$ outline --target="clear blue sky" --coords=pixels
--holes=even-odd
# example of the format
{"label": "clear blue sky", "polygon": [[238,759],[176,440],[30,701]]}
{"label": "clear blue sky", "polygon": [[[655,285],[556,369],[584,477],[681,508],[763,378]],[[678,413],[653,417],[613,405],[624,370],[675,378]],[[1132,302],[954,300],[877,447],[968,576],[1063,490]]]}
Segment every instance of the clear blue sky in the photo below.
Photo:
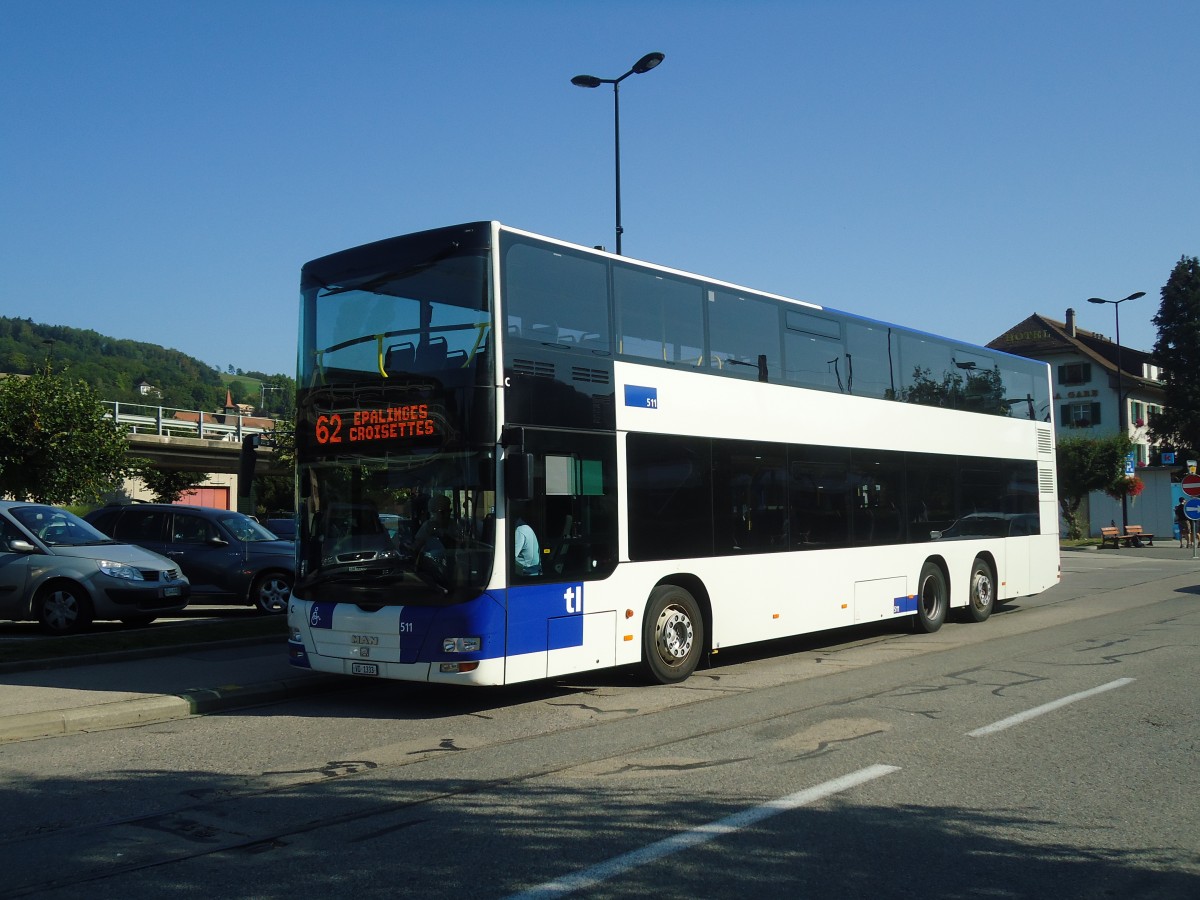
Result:
{"label": "clear blue sky", "polygon": [[1200,255],[1200,133],[1195,0],[892,0],[501,2],[369,0],[7,0],[0,29],[0,313],[174,347],[218,367],[294,371],[298,274],[304,261],[345,247],[425,228],[489,218],[587,245],[614,245],[613,90],[574,88],[575,74],[616,77],[649,50],[667,54],[660,68],[621,84],[622,192],[625,255],[979,343],[985,343],[1036,310],[1061,320],[1072,305],[1082,327],[1113,335],[1113,309],[1086,304],[1086,298],[1149,294],[1120,308],[1123,344],[1150,350],[1160,290],[1180,256]]}

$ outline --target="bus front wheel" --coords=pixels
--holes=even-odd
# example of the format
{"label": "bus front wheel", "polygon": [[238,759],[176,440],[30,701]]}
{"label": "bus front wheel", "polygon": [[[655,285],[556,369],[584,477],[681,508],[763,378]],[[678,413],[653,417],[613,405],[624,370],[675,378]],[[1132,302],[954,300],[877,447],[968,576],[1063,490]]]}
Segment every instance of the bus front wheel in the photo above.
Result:
{"label": "bus front wheel", "polygon": [[643,628],[643,651],[645,664],[651,676],[661,684],[671,684],[684,681],[696,669],[704,644],[704,625],[699,606],[688,590],[672,585],[660,585],[653,590],[648,601]]}
{"label": "bus front wheel", "polygon": [[916,621],[917,629],[924,633],[933,633],[940,629],[946,617],[949,604],[949,588],[942,568],[932,561],[926,561],[920,573]]}

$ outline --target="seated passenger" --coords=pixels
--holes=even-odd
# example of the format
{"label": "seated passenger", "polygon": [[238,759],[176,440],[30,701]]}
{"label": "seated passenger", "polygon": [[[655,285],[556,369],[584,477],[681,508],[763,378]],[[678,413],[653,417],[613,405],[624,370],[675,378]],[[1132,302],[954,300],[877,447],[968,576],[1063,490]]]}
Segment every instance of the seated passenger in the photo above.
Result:
{"label": "seated passenger", "polygon": [[542,575],[540,548],[535,532],[522,518],[517,517],[514,535],[514,553],[517,573],[529,576]]}

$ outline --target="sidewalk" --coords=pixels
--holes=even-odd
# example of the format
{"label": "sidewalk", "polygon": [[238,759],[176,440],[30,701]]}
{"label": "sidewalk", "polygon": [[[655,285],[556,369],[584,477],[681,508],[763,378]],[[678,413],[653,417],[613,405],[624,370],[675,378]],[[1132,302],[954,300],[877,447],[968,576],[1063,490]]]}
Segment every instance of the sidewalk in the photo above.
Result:
{"label": "sidewalk", "polygon": [[93,663],[34,668],[4,666],[0,671],[0,743],[150,723],[278,701],[311,693],[336,689],[350,680],[293,668],[288,661],[286,643],[276,639],[268,641],[239,641],[178,647],[163,655],[147,657],[119,655]]}
{"label": "sidewalk", "polygon": [[1156,559],[1170,559],[1180,561],[1192,560],[1194,551],[1197,555],[1196,563],[1200,567],[1200,550],[1179,547],[1178,540],[1169,536],[1166,540],[1155,538],[1153,547],[1123,547],[1114,550],[1110,545],[1103,548],[1091,547],[1071,548],[1065,547],[1060,551],[1065,554],[1080,552],[1127,556],[1131,559],[1137,558]]}

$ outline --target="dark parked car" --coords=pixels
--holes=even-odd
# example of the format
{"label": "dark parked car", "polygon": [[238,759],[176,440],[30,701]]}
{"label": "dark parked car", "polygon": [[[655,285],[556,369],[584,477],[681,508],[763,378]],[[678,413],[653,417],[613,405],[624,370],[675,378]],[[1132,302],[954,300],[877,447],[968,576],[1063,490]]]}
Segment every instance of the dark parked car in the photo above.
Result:
{"label": "dark parked car", "polygon": [[192,603],[234,602],[257,606],[262,612],[284,612],[286,608],[295,575],[295,543],[282,540],[252,518],[235,511],[184,505],[138,504],[103,507],[84,517],[102,531],[119,540],[128,541],[176,561],[191,583]]}
{"label": "dark parked car", "polygon": [[944,530],[931,532],[931,539],[965,538],[970,537],[999,537],[1035,535],[1039,533],[1041,519],[1035,514],[1011,514],[990,512],[969,514],[957,520]]}
{"label": "dark parked car", "polygon": [[279,538],[283,540],[295,541],[296,535],[296,526],[295,519],[290,517],[267,518],[266,525],[267,529]]}
{"label": "dark parked car", "polygon": [[88,626],[93,619],[118,619],[129,624],[142,625],[186,607],[191,590],[177,563],[139,547],[113,540],[67,510],[41,504],[0,501],[0,618],[39,621],[45,631],[56,634],[72,633]]}

